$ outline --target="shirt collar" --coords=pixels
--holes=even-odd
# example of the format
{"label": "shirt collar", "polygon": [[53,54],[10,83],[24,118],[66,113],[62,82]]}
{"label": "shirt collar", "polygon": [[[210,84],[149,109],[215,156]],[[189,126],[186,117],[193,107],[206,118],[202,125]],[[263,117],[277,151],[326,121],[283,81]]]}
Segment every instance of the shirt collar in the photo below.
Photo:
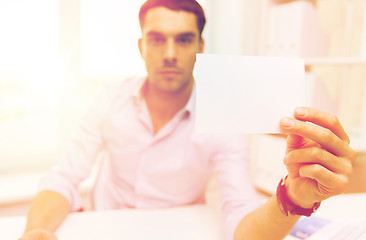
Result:
{"label": "shirt collar", "polygon": [[[134,101],[136,105],[140,105],[142,103],[143,99],[143,93],[147,77],[143,77],[145,78],[141,78],[138,82],[136,87],[132,93],[132,96]],[[196,93],[196,86],[195,82],[194,82],[191,94],[185,106],[180,112],[183,113],[187,113],[187,116],[189,116],[195,111]]]}
{"label": "shirt collar", "polygon": [[145,83],[147,79],[147,77],[144,77],[140,78],[136,85],[137,86],[133,89],[132,96],[133,100],[136,105],[140,105],[143,101],[143,96],[142,92],[144,89]]}
{"label": "shirt collar", "polygon": [[195,82],[194,82],[192,90],[191,95],[186,105],[183,110],[187,112],[188,112],[189,116],[190,115],[195,111],[196,95],[196,86]]}

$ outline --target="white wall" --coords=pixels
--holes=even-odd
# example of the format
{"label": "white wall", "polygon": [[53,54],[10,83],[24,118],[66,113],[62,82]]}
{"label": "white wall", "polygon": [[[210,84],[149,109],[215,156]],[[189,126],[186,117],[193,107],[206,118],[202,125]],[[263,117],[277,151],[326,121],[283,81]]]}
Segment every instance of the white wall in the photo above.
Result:
{"label": "white wall", "polygon": [[206,53],[227,54],[256,55],[256,49],[258,30],[259,7],[260,1],[242,0],[228,0],[224,1],[220,0],[211,0],[207,2],[207,15],[206,42]]}

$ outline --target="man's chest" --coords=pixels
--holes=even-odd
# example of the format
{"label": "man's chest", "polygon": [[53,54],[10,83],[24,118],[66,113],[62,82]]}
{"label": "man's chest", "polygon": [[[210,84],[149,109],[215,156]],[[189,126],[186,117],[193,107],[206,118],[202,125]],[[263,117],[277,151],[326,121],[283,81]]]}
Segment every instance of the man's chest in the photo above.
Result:
{"label": "man's chest", "polygon": [[183,171],[200,174],[210,168],[210,160],[213,153],[213,149],[208,138],[194,133],[194,122],[190,119],[186,119],[174,118],[170,121],[156,134],[152,131],[152,127],[147,113],[134,111],[122,111],[115,114],[111,115],[102,127],[104,145],[109,155],[113,167],[123,172],[137,172],[141,171],[150,173],[167,172],[178,174]]}

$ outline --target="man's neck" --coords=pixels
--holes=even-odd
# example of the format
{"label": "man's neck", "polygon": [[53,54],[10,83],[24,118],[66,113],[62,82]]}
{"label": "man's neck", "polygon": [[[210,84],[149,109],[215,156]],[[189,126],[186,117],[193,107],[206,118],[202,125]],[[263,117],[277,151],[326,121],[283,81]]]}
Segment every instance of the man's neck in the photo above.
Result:
{"label": "man's neck", "polygon": [[193,87],[193,77],[192,80],[183,88],[178,91],[170,92],[162,91],[149,85],[148,81],[145,83],[143,96],[144,96],[149,112],[153,125],[155,133],[177,114],[187,103],[191,95]]}

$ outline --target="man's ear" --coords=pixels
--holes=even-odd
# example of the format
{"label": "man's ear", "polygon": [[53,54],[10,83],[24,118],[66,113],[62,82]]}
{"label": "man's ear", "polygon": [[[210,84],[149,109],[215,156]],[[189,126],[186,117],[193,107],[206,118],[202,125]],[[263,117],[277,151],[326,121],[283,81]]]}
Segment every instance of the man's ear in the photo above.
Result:
{"label": "man's ear", "polygon": [[143,55],[142,42],[142,38],[139,38],[138,41],[138,46],[141,57],[144,58]]}
{"label": "man's ear", "polygon": [[203,53],[204,52],[205,42],[205,41],[202,37],[200,40],[198,53]]}

